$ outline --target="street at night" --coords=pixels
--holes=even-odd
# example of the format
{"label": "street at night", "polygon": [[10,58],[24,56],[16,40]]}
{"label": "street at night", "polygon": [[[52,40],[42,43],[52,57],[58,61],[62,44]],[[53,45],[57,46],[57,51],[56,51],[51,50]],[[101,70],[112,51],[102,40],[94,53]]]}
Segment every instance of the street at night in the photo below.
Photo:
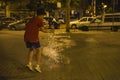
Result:
{"label": "street at night", "polygon": [[[42,73],[39,73],[35,71],[29,71],[26,67],[27,55],[28,55],[27,51],[28,51],[26,47],[25,48],[24,37],[24,31],[19,31],[1,30],[0,33],[0,80],[120,80],[120,40],[120,31],[116,32],[112,32],[108,30],[90,31],[86,32],[80,31],[71,31],[70,33],[66,33],[66,32],[60,29],[55,31],[55,34],[46,33],[40,32],[40,39],[43,51],[41,61],[42,59],[41,66]],[[50,47],[49,42],[51,42],[51,46]]]}
{"label": "street at night", "polygon": [[119,4],[120,6],[120,0],[0,0],[0,80],[120,80],[120,9]]}

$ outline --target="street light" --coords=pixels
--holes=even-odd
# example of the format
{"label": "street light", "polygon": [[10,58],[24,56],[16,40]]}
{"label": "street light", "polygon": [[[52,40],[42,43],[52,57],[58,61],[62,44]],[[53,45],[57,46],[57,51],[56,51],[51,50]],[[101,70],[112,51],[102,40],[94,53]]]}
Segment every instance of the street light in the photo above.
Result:
{"label": "street light", "polygon": [[1,0],[0,2],[0,8],[2,5]]}
{"label": "street light", "polygon": [[104,5],[103,7],[104,9],[107,8],[107,5]]}
{"label": "street light", "polygon": [[93,16],[96,16],[96,0],[93,1],[94,7],[94,12]]}
{"label": "street light", "polygon": [[105,10],[107,7],[108,6],[103,3],[101,3],[102,5],[103,13],[102,18],[102,22],[104,22],[105,12]]}
{"label": "street light", "polygon": [[92,5],[93,9],[92,16],[96,16],[96,0],[92,0]]}
{"label": "street light", "polygon": [[61,8],[61,2],[57,2],[57,8]]}

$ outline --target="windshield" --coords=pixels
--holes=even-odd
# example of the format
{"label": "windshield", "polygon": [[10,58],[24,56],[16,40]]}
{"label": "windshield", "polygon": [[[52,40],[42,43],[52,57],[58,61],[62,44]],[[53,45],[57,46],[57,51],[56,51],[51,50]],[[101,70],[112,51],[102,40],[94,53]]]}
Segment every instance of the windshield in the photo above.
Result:
{"label": "windshield", "polygon": [[95,19],[94,19],[90,22],[93,23],[97,23],[101,22],[101,19],[97,18]]}
{"label": "windshield", "polygon": [[83,18],[81,19],[79,20],[81,21],[87,21],[87,18]]}

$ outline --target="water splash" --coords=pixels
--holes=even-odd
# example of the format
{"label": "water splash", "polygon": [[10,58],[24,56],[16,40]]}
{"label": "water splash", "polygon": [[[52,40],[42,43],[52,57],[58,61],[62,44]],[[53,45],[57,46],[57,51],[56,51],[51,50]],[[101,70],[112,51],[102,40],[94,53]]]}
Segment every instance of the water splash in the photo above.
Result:
{"label": "water splash", "polygon": [[55,38],[54,39],[54,34],[48,34],[50,35],[48,39],[48,45],[47,46],[43,48],[43,52],[44,56],[50,57],[48,58],[51,59],[55,61],[57,63],[59,63],[60,56],[58,51],[59,51],[57,47],[56,48],[57,42]]}
{"label": "water splash", "polygon": [[64,61],[65,60],[69,61],[67,62],[70,63],[70,60],[67,58],[68,59],[64,59],[67,57],[64,56],[62,56],[64,55],[60,52],[64,50],[64,48],[69,48],[74,45],[76,45],[74,41],[70,40],[71,36],[70,38],[70,35],[65,35],[67,36],[63,35],[65,36],[59,36],[54,34],[50,34],[48,35],[49,37],[47,41],[48,41],[47,47],[46,45],[43,49],[43,55],[48,57],[49,59],[54,61],[56,63],[60,63]]}

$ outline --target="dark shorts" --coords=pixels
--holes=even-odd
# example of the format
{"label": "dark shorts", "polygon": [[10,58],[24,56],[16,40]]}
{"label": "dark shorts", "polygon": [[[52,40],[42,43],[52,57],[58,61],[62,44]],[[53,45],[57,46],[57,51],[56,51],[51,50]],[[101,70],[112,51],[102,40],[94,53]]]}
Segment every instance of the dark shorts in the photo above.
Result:
{"label": "dark shorts", "polygon": [[29,48],[39,48],[40,46],[40,42],[26,42],[26,47]]}

